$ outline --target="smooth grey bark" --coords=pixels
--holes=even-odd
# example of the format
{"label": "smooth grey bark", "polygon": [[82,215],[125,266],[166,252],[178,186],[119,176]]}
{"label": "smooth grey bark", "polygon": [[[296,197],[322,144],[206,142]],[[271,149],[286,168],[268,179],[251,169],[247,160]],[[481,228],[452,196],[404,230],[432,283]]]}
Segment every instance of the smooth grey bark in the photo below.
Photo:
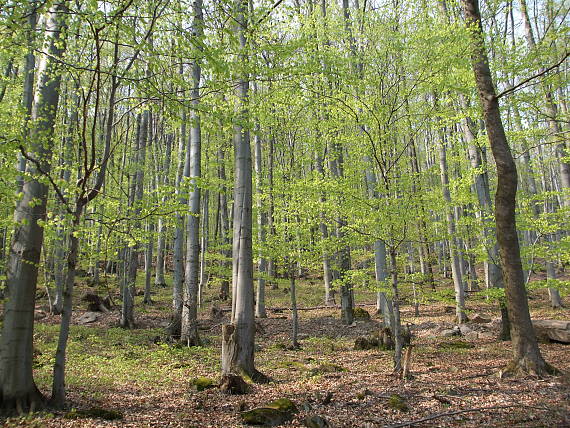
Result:
{"label": "smooth grey bark", "polygon": [[[158,220],[157,231],[158,236],[157,241],[156,270],[155,281],[155,285],[162,287],[166,287],[165,272],[165,254],[167,233],[167,229],[164,223],[164,219],[161,215]],[[170,183],[169,177],[171,160],[172,146],[174,138],[174,134],[167,134],[165,141],[165,153],[163,166],[161,167],[162,185],[169,185]],[[163,198],[163,203],[167,202],[167,197],[166,194]]]}
{"label": "smooth grey bark", "polygon": [[[136,141],[134,164],[137,169],[132,180],[130,194],[131,199],[130,204],[132,216],[134,217],[133,226],[135,230],[141,227],[140,215],[141,211],[140,201],[142,201],[144,188],[144,169],[146,158],[146,152],[150,123],[150,112],[146,109],[142,114]],[[137,240],[133,246],[129,247],[127,259],[127,270],[122,292],[122,306],[120,324],[121,327],[131,329],[135,327],[134,314],[134,307],[135,285],[138,267],[138,263],[140,248],[140,244]]]}
{"label": "smooth grey bark", "polygon": [[[233,218],[232,271],[232,312],[231,323],[223,326],[222,333],[222,375],[232,374],[246,375],[255,381],[263,380],[264,376],[256,370],[254,363],[255,320],[254,315],[253,259],[252,242],[252,162],[249,130],[243,125],[249,114],[248,108],[249,76],[244,72],[238,79],[237,94],[239,101],[239,110],[238,117],[234,125],[234,195]],[[236,21],[235,32],[239,42],[238,60],[242,65],[248,61],[247,45],[247,1],[237,0],[235,17]]]}
{"label": "smooth grey bark", "polygon": [[[35,34],[37,23],[37,9],[39,6],[38,0],[31,0],[27,18],[27,33],[26,40],[28,49],[26,54],[23,73],[24,77],[22,103],[25,114],[24,121],[23,140],[27,145],[29,137],[29,122],[32,114],[32,110],[34,99],[34,90],[35,60]],[[18,153],[17,170],[22,173],[25,173],[27,160],[21,153]],[[17,176],[17,193],[21,193],[24,182],[23,176]]]}
{"label": "smooth grey bark", "polygon": [[68,234],[69,248],[67,259],[65,287],[63,293],[62,316],[57,348],[56,349],[52,386],[52,395],[50,399],[50,405],[59,408],[63,408],[65,404],[65,378],[66,350],[72,312],[73,292],[79,247],[79,240],[75,232],[78,230],[85,202],[79,199],[74,210],[74,217]]}
{"label": "smooth grey bark", "polygon": [[6,411],[32,411],[43,406],[46,401],[35,385],[32,371],[33,355],[34,307],[38,273],[44,230],[39,224],[46,219],[48,187],[38,176],[50,172],[53,146],[53,137],[56,113],[58,108],[61,73],[59,66],[65,47],[65,41],[61,35],[64,24],[65,3],[60,2],[51,7],[47,18],[45,36],[46,41],[38,66],[38,78],[30,124],[30,136],[27,154],[36,161],[28,163],[27,170],[31,178],[23,183],[22,196],[18,201],[14,216],[15,230],[11,245],[7,269],[7,299],[5,303],[3,327],[0,342],[0,407]]}
{"label": "smooth grey bark", "polygon": [[298,338],[299,324],[298,320],[297,299],[296,290],[295,267],[295,263],[290,263],[289,273],[290,285],[291,314],[291,329],[292,347],[295,349],[299,348]]}
{"label": "smooth grey bark", "polygon": [[399,306],[400,304],[398,282],[397,259],[397,253],[396,248],[391,247],[389,251],[390,255],[391,269],[392,302],[393,306],[393,323],[391,327],[394,339],[395,346],[394,361],[394,373],[399,375],[402,371],[402,359],[403,341]]}
{"label": "smooth grey bark", "polygon": [[[181,341],[190,346],[195,346],[200,344],[197,319],[198,307],[200,256],[200,212],[201,190],[198,182],[202,176],[201,169],[201,132],[200,115],[198,110],[200,102],[200,92],[201,68],[199,59],[195,58],[192,63],[192,77],[193,87],[191,92],[192,106],[190,117],[190,181],[189,210],[187,218],[187,237],[186,246],[187,250],[185,267],[184,304],[182,310]],[[202,0],[193,0],[193,11],[194,17],[192,26],[193,34],[197,45],[201,46],[203,31]],[[202,49],[198,48],[196,54],[197,56]]]}
{"label": "smooth grey bark", "polygon": [[[222,184],[219,196],[220,235],[223,248],[221,252],[223,259],[221,264],[224,271],[229,271],[229,260],[231,257],[231,250],[228,248],[230,244],[229,234],[230,230],[229,225],[228,210],[226,182],[225,161],[225,155],[224,151],[221,147],[218,151],[218,178]],[[220,298],[223,302],[229,298],[229,280],[224,272],[220,287]]]}
{"label": "smooth grey bark", "polygon": [[153,247],[154,235],[153,237],[154,226],[150,220],[149,220],[146,227],[148,235],[148,238],[144,254],[145,260],[145,284],[143,302],[145,304],[152,304],[151,289],[152,268],[153,252]]}
{"label": "smooth grey bark", "polygon": [[[330,305],[334,304],[334,299],[332,291],[332,273],[330,256],[327,250],[323,249],[322,253],[323,267],[323,279],[325,290],[325,305]],[[325,214],[322,210],[319,214],[320,219],[319,224],[319,230],[321,235],[321,239],[326,241],[329,237],[328,227],[325,221]],[[325,178],[325,173],[323,163],[323,158],[317,150],[315,156],[315,166],[318,173],[321,178]],[[326,199],[324,193],[321,193],[319,202],[324,203]]]}
{"label": "smooth grey bark", "polygon": [[201,307],[202,303],[204,288],[208,286],[208,278],[206,254],[208,249],[209,241],[209,197],[210,193],[207,189],[204,193],[202,212],[201,237],[201,247],[199,275],[200,281],[199,280],[198,303],[198,307]]}
{"label": "smooth grey bark", "polygon": [[[354,320],[353,311],[354,304],[352,290],[352,284],[348,283],[345,277],[345,273],[350,269],[350,249],[348,245],[342,243],[345,237],[346,219],[337,216],[335,228],[335,236],[342,246],[336,253],[335,265],[333,271],[333,278],[340,281],[341,321],[346,325],[352,324]],[[329,168],[333,177],[338,180],[342,179],[344,175],[343,166],[343,158],[342,147],[338,144],[334,144],[332,152],[333,157],[329,162]]]}
{"label": "smooth grey bark", "polygon": [[[174,233],[173,250],[173,278],[172,317],[169,329],[169,334],[174,337],[179,337],[180,333],[183,301],[184,267],[184,234],[185,216],[177,209],[176,216],[176,224]],[[176,196],[180,207],[185,207],[187,203],[185,188],[185,184],[183,183],[186,157],[186,145],[187,141],[186,136],[186,112],[183,110],[178,145],[178,161],[175,188]]]}
{"label": "smooth grey bark", "polygon": [[444,200],[448,206],[446,209],[448,241],[448,247],[455,292],[456,304],[456,314],[458,323],[465,323],[467,319],[465,312],[465,290],[461,274],[460,261],[457,252],[457,246],[455,222],[454,214],[451,206],[451,197],[449,189],[449,182],[445,142],[441,141],[439,146],[440,168],[440,175]]}
{"label": "smooth grey bark", "polygon": [[492,78],[486,49],[478,2],[477,0],[463,0],[463,7],[467,23],[472,28],[472,66],[482,106],[487,133],[497,168],[497,189],[495,197],[495,216],[497,237],[504,278],[513,349],[513,359],[507,368],[507,372],[520,373],[530,373],[541,375],[554,371],[544,360],[540,352],[531,320],[524,282],[515,214],[517,184],[518,180],[516,166],[509,147],[500,114],[499,105]]}
{"label": "smooth grey bark", "polygon": [[[388,277],[388,272],[386,260],[386,246],[383,240],[374,240],[374,247],[375,277],[377,282],[385,283]],[[376,309],[383,315],[384,325],[392,330],[394,316],[392,302],[387,296],[385,292],[378,291],[376,294]],[[371,166],[365,171],[366,184],[369,198],[374,199],[378,199],[379,195],[376,189],[377,183],[377,178]],[[366,165],[372,165],[372,161],[368,155],[364,159]]]}
{"label": "smooth grey bark", "polygon": [[[268,202],[267,225],[267,231],[270,236],[275,236],[274,215],[274,178],[273,174],[274,170],[274,146],[275,140],[272,134],[269,139],[268,156],[267,178],[268,192]],[[270,279],[272,289],[278,289],[278,284],[275,278],[276,273],[275,258],[270,256],[267,262],[267,273]]]}
{"label": "smooth grey bark", "polygon": [[[261,245],[265,244],[267,221],[267,216],[263,204],[264,189],[263,188],[262,153],[262,141],[258,124],[256,124],[254,139],[255,149],[255,165],[256,181],[257,201],[256,199],[257,211],[258,240]],[[259,318],[266,318],[267,316],[265,305],[265,292],[266,282],[264,276],[267,271],[267,260],[263,253],[263,249],[260,249],[259,253],[257,291],[256,301],[255,316]],[[254,91],[258,90],[255,84],[254,85]]]}

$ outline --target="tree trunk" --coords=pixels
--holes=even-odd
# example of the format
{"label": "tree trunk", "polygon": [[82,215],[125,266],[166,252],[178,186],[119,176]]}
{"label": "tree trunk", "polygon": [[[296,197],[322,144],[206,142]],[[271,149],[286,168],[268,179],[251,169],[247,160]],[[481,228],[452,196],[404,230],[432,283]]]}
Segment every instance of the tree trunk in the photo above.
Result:
{"label": "tree trunk", "polygon": [[446,155],[446,150],[445,143],[442,141],[439,148],[440,160],[440,169],[442,189],[445,202],[448,206],[446,207],[447,223],[447,230],[449,238],[448,242],[450,259],[453,280],[454,284],[456,301],[456,313],[458,324],[466,323],[467,319],[465,312],[465,291],[460,266],[460,260],[458,254],[458,247],[456,237],[455,220],[451,205],[451,198],[449,188],[449,182]]}
{"label": "tree trunk", "polygon": [[[167,229],[164,223],[163,217],[159,217],[157,229],[158,237],[157,245],[156,268],[155,285],[161,287],[165,287],[166,285],[164,269],[165,263],[165,253],[167,233]],[[163,184],[168,186],[169,182],[169,177],[171,158],[172,146],[174,135],[169,133],[166,137],[166,142],[164,163],[162,168]],[[167,202],[167,196],[163,196],[163,203]],[[176,186],[180,186],[178,182]]]}
{"label": "tree trunk", "polygon": [[[31,0],[27,18],[27,45],[28,50],[25,57],[25,61],[23,73],[24,77],[23,88],[23,94],[22,103],[25,114],[24,120],[23,139],[25,143],[29,143],[29,122],[32,115],[32,111],[34,99],[34,87],[35,61],[35,35],[37,23],[37,10],[39,6],[37,0]],[[27,160],[21,153],[18,153],[18,157],[17,170],[22,173],[25,173]],[[21,193],[24,182],[24,176],[17,176],[17,193]]]}
{"label": "tree trunk", "polygon": [[[267,222],[267,217],[263,205],[263,188],[262,165],[262,141],[261,139],[259,125],[256,125],[256,130],[254,138],[255,144],[255,164],[257,199],[257,208],[258,238],[259,244],[262,246],[265,242]],[[263,247],[259,252],[258,274],[259,276],[257,283],[257,293],[255,313],[255,317],[263,318],[267,317],[265,306],[265,289],[266,283],[265,277],[267,269],[267,261],[263,253]],[[254,85],[254,91],[256,91],[256,85]]]}
{"label": "tree trunk", "polygon": [[[221,263],[223,269],[229,271],[229,263],[228,261],[231,256],[231,251],[225,247],[229,247],[229,227],[228,208],[226,190],[225,154],[224,151],[221,147],[218,151],[218,177],[222,185],[222,187],[219,195],[220,234],[223,247],[222,254],[223,259]],[[220,298],[223,302],[229,298],[229,281],[226,273],[224,271],[223,275],[220,287]]]}
{"label": "tree trunk", "polygon": [[[200,212],[201,190],[198,182],[201,178],[201,133],[200,116],[198,110],[199,105],[201,70],[199,58],[195,58],[192,64],[192,71],[193,87],[191,92],[192,106],[190,117],[191,126],[190,131],[190,183],[191,189],[189,199],[189,214],[187,218],[187,251],[185,273],[184,304],[182,312],[181,341],[190,346],[200,345],[197,320],[200,259]],[[194,37],[198,39],[197,45],[201,44],[200,40],[203,33],[202,0],[194,0],[193,5],[194,20],[192,25]],[[195,55],[200,55],[198,49]]]}
{"label": "tree trunk", "polygon": [[75,210],[74,217],[68,236],[69,246],[69,252],[67,258],[67,272],[63,297],[62,312],[58,343],[55,356],[55,361],[53,371],[52,394],[50,401],[50,405],[62,409],[65,405],[65,374],[66,350],[72,313],[73,293],[75,278],[76,267],[78,259],[79,245],[79,240],[75,233],[78,228],[83,209],[83,205],[80,201]]}
{"label": "tree trunk", "polygon": [[392,330],[395,345],[394,362],[394,373],[399,375],[402,371],[402,359],[403,341],[400,316],[399,303],[398,275],[397,266],[396,249],[392,247],[390,250],[391,272],[391,277],[393,309],[393,313],[394,317],[393,321]]}
{"label": "tree trunk", "polygon": [[[249,114],[248,109],[249,76],[244,73],[239,79],[237,93],[239,101],[239,112],[238,119],[234,126],[234,147],[235,169],[234,188],[232,265],[232,288],[234,292],[232,298],[232,315],[231,324],[225,325],[222,332],[222,374],[246,375],[255,381],[264,378],[254,367],[254,341],[255,333],[253,273],[252,230],[252,163],[249,132],[242,124]],[[247,32],[246,15],[248,1],[237,0],[236,9],[236,26],[235,31],[239,41],[239,61],[244,65],[248,59],[246,36]]]}
{"label": "tree trunk", "polygon": [[[174,259],[173,288],[172,310],[173,310],[171,323],[169,329],[169,334],[173,337],[180,337],[183,301],[184,265],[184,216],[177,209],[176,218],[176,226],[175,230],[173,255]],[[182,111],[182,122],[180,130],[180,136],[178,148],[178,162],[176,182],[176,193],[178,201],[180,207],[186,207],[187,203],[186,194],[186,183],[182,183],[185,176],[185,164],[188,163],[188,173],[189,171],[189,162],[185,162],[189,151],[185,149],[186,143],[186,112]]]}
{"label": "tree trunk", "polygon": [[[133,227],[135,230],[141,227],[140,215],[141,211],[140,202],[143,198],[144,170],[146,155],[146,149],[150,124],[150,112],[147,110],[142,113],[137,139],[135,159],[135,164],[137,169],[133,179],[131,191],[132,195],[131,203],[135,206],[131,213],[135,219]],[[134,316],[134,307],[135,285],[137,273],[140,247],[140,243],[136,241],[133,246],[129,248],[127,260],[127,270],[122,293],[123,302],[122,307],[120,325],[123,328],[131,329],[135,327]]]}
{"label": "tree trunk", "polygon": [[42,53],[38,68],[37,88],[32,113],[29,153],[36,161],[29,164],[27,170],[31,178],[23,184],[22,196],[17,205],[14,216],[16,226],[11,246],[7,270],[7,299],[4,309],[4,318],[2,334],[0,341],[0,369],[1,407],[8,412],[16,410],[20,412],[37,409],[45,404],[45,399],[36,387],[32,374],[34,314],[37,280],[44,230],[39,224],[46,219],[46,212],[48,188],[43,179],[39,182],[39,175],[49,173],[51,164],[55,118],[58,106],[61,75],[58,66],[63,55],[65,44],[61,37],[61,31],[64,26],[65,3],[56,3],[50,10],[46,25],[46,53]]}
{"label": "tree trunk", "polygon": [[200,275],[198,298],[198,307],[202,307],[203,292],[204,288],[208,286],[208,278],[206,254],[208,249],[209,231],[209,190],[206,190],[204,194],[202,211],[201,242],[200,267],[199,269]]}
{"label": "tree trunk", "polygon": [[290,283],[291,314],[292,316],[291,320],[292,326],[292,347],[295,349],[299,348],[298,337],[298,333],[299,325],[298,320],[297,299],[296,292],[295,269],[295,265],[291,262],[289,271]]}
{"label": "tree trunk", "polygon": [[517,181],[516,166],[507,141],[500,114],[498,101],[492,79],[485,47],[480,14],[477,0],[463,0],[464,9],[467,23],[474,28],[472,58],[474,75],[483,109],[485,123],[491,148],[496,162],[498,183],[495,198],[495,217],[497,237],[504,277],[513,349],[513,360],[507,370],[513,372],[533,373],[539,375],[552,371],[541,355],[531,321],[524,281],[515,216]]}
{"label": "tree trunk", "polygon": [[147,231],[148,235],[146,247],[144,255],[145,257],[145,287],[144,291],[143,304],[152,304],[151,289],[152,270],[153,250],[153,241],[154,241],[152,220],[149,220],[147,224]]}

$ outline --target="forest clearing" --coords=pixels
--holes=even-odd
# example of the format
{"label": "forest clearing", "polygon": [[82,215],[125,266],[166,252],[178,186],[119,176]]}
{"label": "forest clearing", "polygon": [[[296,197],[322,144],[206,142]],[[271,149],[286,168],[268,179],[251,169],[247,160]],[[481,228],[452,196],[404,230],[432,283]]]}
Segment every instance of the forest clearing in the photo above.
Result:
{"label": "forest clearing", "polygon": [[384,427],[423,426],[570,426],[569,354],[570,332],[570,115],[569,111],[570,5],[566,0],[238,0],[0,0],[0,420],[8,426],[229,426]]}

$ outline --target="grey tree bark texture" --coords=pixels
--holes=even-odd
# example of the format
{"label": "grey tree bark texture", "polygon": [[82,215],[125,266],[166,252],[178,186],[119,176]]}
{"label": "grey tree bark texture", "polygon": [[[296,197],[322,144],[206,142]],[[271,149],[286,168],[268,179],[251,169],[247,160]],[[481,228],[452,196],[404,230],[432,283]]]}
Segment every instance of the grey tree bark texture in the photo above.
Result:
{"label": "grey tree bark texture", "polygon": [[[158,222],[157,231],[158,235],[157,242],[156,268],[155,285],[161,287],[166,287],[165,272],[164,272],[167,231],[167,227],[165,226],[163,217],[159,217]],[[169,178],[172,148],[174,134],[168,134],[165,139],[165,153],[164,162],[161,168],[162,185],[168,185],[170,181]],[[165,203],[167,199],[166,195],[162,198]]]}
{"label": "grey tree bark texture", "polygon": [[[266,237],[267,217],[266,213],[264,209],[262,200],[263,194],[262,157],[262,141],[259,127],[257,124],[254,138],[255,146],[255,163],[257,200],[257,210],[258,238],[259,242],[263,245]],[[257,296],[256,301],[255,316],[259,318],[266,318],[267,316],[265,305],[265,293],[266,281],[264,277],[267,270],[267,261],[260,248],[258,267]],[[255,84],[253,89],[256,90]]]}
{"label": "grey tree bark texture", "polygon": [[[239,76],[237,93],[239,101],[239,113],[234,126],[234,160],[235,164],[234,187],[232,265],[232,312],[231,323],[222,327],[222,375],[234,374],[247,376],[255,381],[262,381],[266,378],[256,370],[254,363],[254,345],[255,329],[254,306],[252,231],[252,161],[249,130],[241,124],[249,113],[247,109],[249,86],[249,75]],[[246,15],[248,8],[247,0],[236,0],[236,22],[235,31],[239,41],[239,49],[238,61],[243,62],[247,61],[247,32]]]}
{"label": "grey tree bark texture", "polygon": [[[191,92],[192,102],[192,108],[190,116],[190,178],[189,213],[187,217],[187,249],[184,288],[184,302],[182,310],[181,341],[189,346],[195,346],[200,345],[197,320],[200,264],[200,211],[201,191],[198,181],[201,177],[201,133],[200,116],[198,111],[200,93],[199,89],[201,76],[201,69],[199,59],[195,58],[192,63],[192,73],[193,87]],[[193,30],[193,36],[197,41],[197,45],[200,45],[200,41],[203,31],[202,0],[193,0],[193,6],[194,18],[192,26]],[[201,50],[197,49],[197,56]]]}
{"label": "grey tree bark texture", "polygon": [[[456,315],[458,323],[465,323],[467,319],[465,312],[465,291],[460,266],[456,237],[455,219],[453,214],[452,207],[448,206],[446,210],[447,220],[447,230],[449,238],[448,243],[449,254],[451,263],[451,268],[455,291],[456,305]],[[450,194],[445,141],[441,141],[439,146],[440,164],[440,172],[443,195],[445,201],[449,206],[451,203],[451,198]]]}
{"label": "grey tree bark texture", "polygon": [[35,385],[32,372],[33,354],[34,308],[39,264],[43,240],[43,228],[37,223],[46,219],[46,211],[48,186],[34,177],[50,172],[53,144],[53,136],[55,120],[59,99],[59,91],[61,76],[58,66],[63,55],[65,44],[61,36],[66,7],[64,2],[60,2],[51,7],[46,23],[46,42],[39,63],[37,73],[38,78],[31,118],[31,128],[28,153],[35,161],[28,163],[27,172],[33,177],[24,183],[22,189],[22,197],[18,202],[14,216],[16,226],[10,250],[7,271],[7,299],[4,310],[4,318],[0,349],[0,397],[2,409],[7,412],[16,411],[32,411],[43,406],[46,401]]}
{"label": "grey tree bark texture", "polygon": [[[183,301],[184,269],[184,234],[185,216],[177,211],[173,247],[173,261],[174,265],[173,280],[172,318],[169,327],[169,333],[172,337],[179,338],[180,336]],[[186,147],[187,143],[186,130],[186,111],[182,112],[179,142],[178,147],[178,156],[179,162],[177,168],[177,173],[175,186],[178,201],[180,206],[186,206],[187,202],[185,177],[189,174],[189,148]]]}
{"label": "grey tree bark texture", "polygon": [[495,196],[495,220],[497,237],[504,278],[508,310],[511,328],[513,359],[506,369],[507,373],[530,373],[541,375],[555,371],[542,357],[531,321],[524,281],[516,223],[515,212],[517,184],[518,180],[516,166],[509,147],[501,119],[499,105],[494,86],[485,46],[478,0],[462,0],[467,23],[472,30],[472,65],[484,116],[488,137],[497,168],[497,188]]}
{"label": "grey tree bark texture", "polygon": [[[132,194],[131,204],[135,207],[131,207],[135,220],[133,228],[137,229],[141,227],[140,215],[141,209],[139,202],[143,199],[144,171],[144,166],[146,158],[146,148],[148,140],[148,131],[150,124],[150,112],[146,109],[142,114],[136,147],[135,164],[139,166],[134,176],[131,190]],[[134,303],[135,283],[137,274],[140,243],[136,242],[128,251],[128,266],[122,292],[123,301],[122,306],[120,324],[121,327],[131,329],[135,327],[134,314]]]}
{"label": "grey tree bark texture", "polygon": [[[25,61],[23,73],[24,78],[22,104],[25,112],[23,136],[24,141],[27,141],[29,137],[29,121],[31,117],[34,98],[34,79],[36,60],[34,52],[35,50],[35,35],[37,23],[37,9],[39,5],[37,1],[33,0],[30,3],[27,19],[27,45],[28,50],[25,57]],[[19,152],[17,168],[19,172],[25,172],[27,159]],[[17,192],[21,193],[24,182],[24,178],[20,175],[17,179]]]}

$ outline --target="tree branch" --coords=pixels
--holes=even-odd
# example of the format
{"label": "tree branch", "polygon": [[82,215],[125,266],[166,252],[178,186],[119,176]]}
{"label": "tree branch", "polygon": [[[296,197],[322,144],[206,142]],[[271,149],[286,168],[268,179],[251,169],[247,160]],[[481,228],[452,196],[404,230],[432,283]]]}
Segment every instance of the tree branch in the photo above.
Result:
{"label": "tree branch", "polygon": [[496,95],[497,100],[498,99],[515,91],[522,86],[537,78],[541,77],[554,69],[560,66],[570,55],[570,51],[567,51],[559,61],[553,65],[540,71],[540,72],[526,79],[525,79],[513,86]]}

